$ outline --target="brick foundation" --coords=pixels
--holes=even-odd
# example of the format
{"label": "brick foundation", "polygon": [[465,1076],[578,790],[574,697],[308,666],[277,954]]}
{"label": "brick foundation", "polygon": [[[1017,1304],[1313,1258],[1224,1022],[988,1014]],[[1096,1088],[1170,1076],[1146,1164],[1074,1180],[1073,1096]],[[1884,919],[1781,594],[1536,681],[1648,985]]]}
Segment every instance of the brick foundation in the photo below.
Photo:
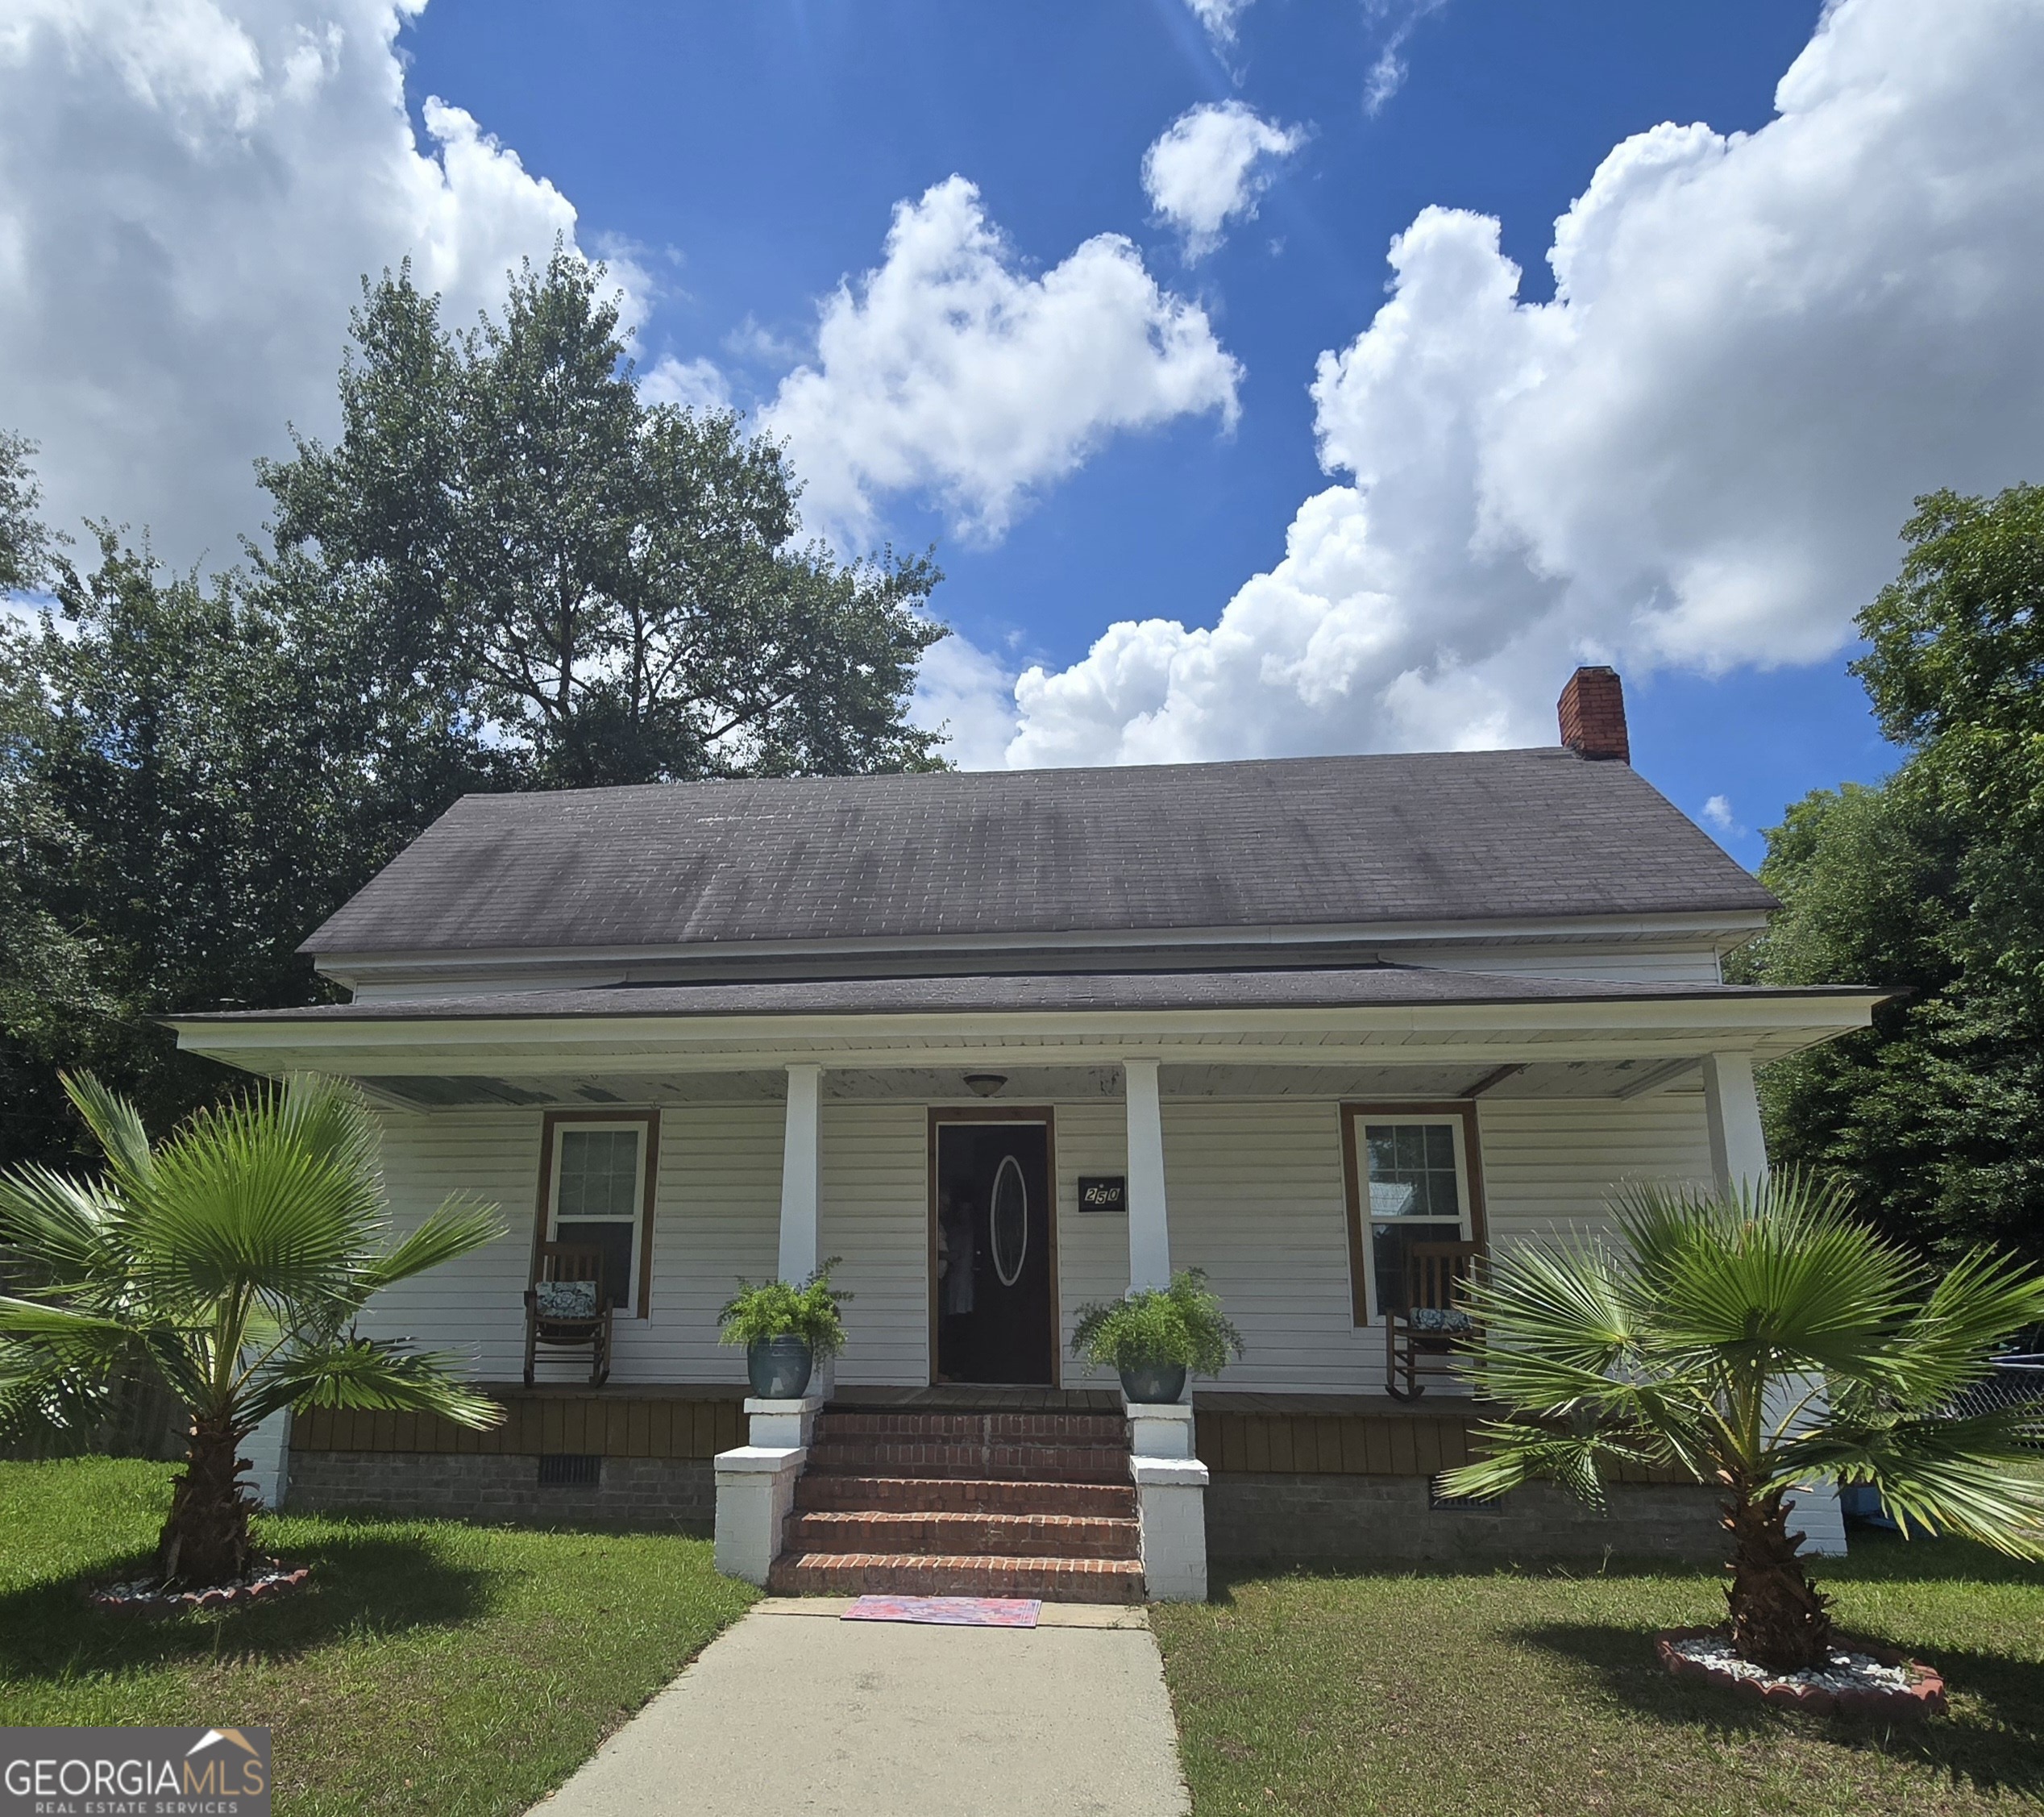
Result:
{"label": "brick foundation", "polygon": [[1626,1557],[1713,1563],[1723,1557],[1715,1502],[1710,1491],[1689,1485],[1614,1485],[1609,1492],[1609,1511],[1602,1515],[1548,1484],[1533,1484],[1512,1492],[1485,1511],[1434,1509],[1423,1476],[1215,1474],[1207,1492],[1205,1508],[1209,1554],[1238,1565],[1494,1563]]}
{"label": "brick foundation", "polygon": [[603,1457],[595,1485],[541,1486],[538,1456],[517,1454],[467,1455],[315,1450],[294,1453],[290,1459],[288,1504],[291,1511],[345,1512],[370,1511],[491,1522],[580,1524],[708,1532],[714,1517],[714,1470],[708,1460]]}

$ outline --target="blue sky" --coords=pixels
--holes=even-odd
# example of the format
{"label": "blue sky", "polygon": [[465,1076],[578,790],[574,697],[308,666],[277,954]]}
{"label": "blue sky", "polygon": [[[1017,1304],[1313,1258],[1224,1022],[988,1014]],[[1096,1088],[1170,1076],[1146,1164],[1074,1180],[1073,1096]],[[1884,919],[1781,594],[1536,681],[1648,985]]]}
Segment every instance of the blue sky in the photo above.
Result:
{"label": "blue sky", "polygon": [[[1611,659],[1626,673],[1639,767],[1751,863],[1786,800],[1892,763],[1846,669],[1851,613],[1893,570],[1909,497],[1941,483],[1984,490],[2041,475],[2043,158],[2026,123],[2044,69],[2044,19],[2030,0],[1982,0],[1938,21],[1905,0],[1529,6],[1491,0],[1106,0],[1011,6],[885,0],[749,0],[748,5],[183,0],[146,44],[103,10],[31,0],[29,27],[0,47],[0,227],[48,260],[1,299],[0,422],[37,437],[56,516],[93,509],[148,524],[173,559],[218,559],[258,518],[247,461],[327,422],[349,275],[411,254],[458,316],[495,301],[505,264],[563,235],[620,276],[655,394],[727,398],[788,439],[820,530],[845,547],[935,542],[948,576],[935,608],[959,633],[921,710],[949,717],[968,762],[1120,761],[1551,740],[1552,697],[1575,660]],[[1154,148],[1223,130],[1262,135],[1202,244]]]}
{"label": "blue sky", "polygon": [[[999,6],[774,0],[734,6],[438,1],[407,37],[415,90],[455,98],[575,200],[588,240],[625,239],[671,269],[674,286],[641,331],[642,351],[740,366],[749,330],[796,343],[812,329],[816,297],[872,264],[895,202],[958,172],[978,184],[991,214],[1025,256],[1047,264],[1094,233],[1129,234],[1158,273],[1199,296],[1247,374],[1234,434],[1200,420],[1120,441],[1041,498],[997,547],[976,547],[912,499],[891,508],[888,527],[904,546],[936,541],[948,576],[939,609],[974,641],[1022,659],[1074,662],[1111,619],[1155,615],[1211,622],[1244,578],[1276,559],[1293,506],[1319,482],[1307,386],[1318,352],[1352,337],[1383,294],[1388,241],[1430,202],[1496,215],[1531,297],[1552,293],[1544,256],[1552,226],[1613,143],[1667,118],[1750,131],[1770,118],[1775,84],[1814,25],[1816,4],[1453,3],[1419,19],[1318,0],[1265,0],[1241,17],[1235,47],[1218,49],[1180,2]],[[1784,802],[1847,778],[1876,780],[1893,762],[1841,659],[1772,674],[1634,676],[1632,713],[1639,767],[1692,814],[1722,793],[1744,834],[1720,835],[1749,864]],[[1265,115],[1311,124],[1313,139],[1277,177],[1254,223],[1187,274],[1143,193],[1140,164],[1148,143],[1188,106],[1240,97]],[[1373,116],[1364,107],[1369,72],[1401,24],[1406,79]],[[779,369],[766,360],[750,376],[769,393]]]}

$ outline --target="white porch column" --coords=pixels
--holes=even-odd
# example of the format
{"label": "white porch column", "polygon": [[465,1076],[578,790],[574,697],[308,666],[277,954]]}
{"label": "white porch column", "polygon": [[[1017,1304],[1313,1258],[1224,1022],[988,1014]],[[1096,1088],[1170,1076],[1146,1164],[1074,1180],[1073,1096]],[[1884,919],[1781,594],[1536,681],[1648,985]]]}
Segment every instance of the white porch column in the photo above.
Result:
{"label": "white porch column", "polygon": [[1127,1121],[1128,1212],[1131,1290],[1162,1289],[1169,1286],[1171,1275],[1159,1082],[1160,1062],[1155,1058],[1132,1058],[1124,1061]]}
{"label": "white porch column", "polygon": [[[1721,1193],[1757,1191],[1768,1179],[1768,1161],[1751,1057],[1744,1053],[1729,1052],[1705,1055],[1703,1062],[1707,1123],[1715,1186]],[[1826,1485],[1799,1488],[1793,1493],[1794,1529],[1802,1533],[1805,1549],[1813,1554],[1838,1556],[1847,1553],[1847,1540],[1842,1507],[1836,1487]],[[1805,1388],[1817,1390],[1809,1411],[1822,1415],[1826,1407],[1822,1387],[1812,1377],[1791,1387],[1785,1382],[1771,1398],[1764,1414],[1771,1424],[1780,1420]]]}
{"label": "white porch column", "polygon": [[778,1270],[780,1279],[798,1285],[814,1272],[819,1264],[819,1217],[821,1066],[804,1064],[787,1066],[785,1133],[779,1222]]}
{"label": "white porch column", "polygon": [[1768,1162],[1751,1058],[1743,1052],[1726,1052],[1705,1055],[1702,1064],[1707,1121],[1714,1183],[1719,1192],[1730,1193],[1743,1186],[1749,1191],[1757,1190],[1767,1177]]}

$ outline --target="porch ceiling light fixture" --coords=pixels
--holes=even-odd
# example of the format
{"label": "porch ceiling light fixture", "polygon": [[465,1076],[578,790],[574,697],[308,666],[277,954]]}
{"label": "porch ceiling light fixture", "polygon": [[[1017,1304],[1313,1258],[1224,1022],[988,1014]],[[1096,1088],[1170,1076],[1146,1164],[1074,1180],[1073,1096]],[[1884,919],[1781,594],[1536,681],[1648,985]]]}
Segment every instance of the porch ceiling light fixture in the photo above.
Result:
{"label": "porch ceiling light fixture", "polygon": [[964,1075],[964,1083],[975,1095],[983,1098],[991,1097],[999,1093],[1007,1083],[1007,1075],[982,1072]]}

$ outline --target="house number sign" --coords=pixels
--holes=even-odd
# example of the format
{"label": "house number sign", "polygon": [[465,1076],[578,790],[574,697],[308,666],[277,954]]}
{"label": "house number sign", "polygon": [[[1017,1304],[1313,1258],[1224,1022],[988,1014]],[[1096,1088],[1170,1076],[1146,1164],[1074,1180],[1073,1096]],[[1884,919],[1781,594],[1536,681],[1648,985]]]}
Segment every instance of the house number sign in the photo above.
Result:
{"label": "house number sign", "polygon": [[1079,1176],[1078,1182],[1078,1209],[1083,1212],[1125,1212],[1127,1209],[1126,1176]]}

